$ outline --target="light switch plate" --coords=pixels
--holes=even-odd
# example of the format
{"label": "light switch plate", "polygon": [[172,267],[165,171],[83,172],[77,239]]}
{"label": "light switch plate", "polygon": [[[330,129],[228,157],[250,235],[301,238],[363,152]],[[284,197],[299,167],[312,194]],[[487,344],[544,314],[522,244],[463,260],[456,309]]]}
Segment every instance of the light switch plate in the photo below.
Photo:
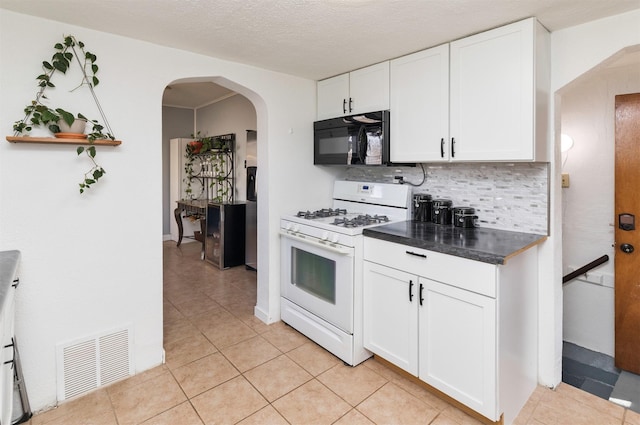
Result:
{"label": "light switch plate", "polygon": [[569,188],[570,186],[570,178],[568,173],[562,173],[561,180],[561,187],[564,188]]}

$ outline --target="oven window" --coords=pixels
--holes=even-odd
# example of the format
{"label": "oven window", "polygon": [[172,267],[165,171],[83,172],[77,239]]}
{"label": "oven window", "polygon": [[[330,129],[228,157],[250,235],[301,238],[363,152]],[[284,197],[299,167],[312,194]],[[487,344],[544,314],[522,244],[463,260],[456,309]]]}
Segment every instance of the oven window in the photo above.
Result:
{"label": "oven window", "polygon": [[291,283],[297,287],[310,293],[325,301],[335,305],[336,291],[336,265],[335,261],[329,259],[294,247],[292,247],[292,276]]}

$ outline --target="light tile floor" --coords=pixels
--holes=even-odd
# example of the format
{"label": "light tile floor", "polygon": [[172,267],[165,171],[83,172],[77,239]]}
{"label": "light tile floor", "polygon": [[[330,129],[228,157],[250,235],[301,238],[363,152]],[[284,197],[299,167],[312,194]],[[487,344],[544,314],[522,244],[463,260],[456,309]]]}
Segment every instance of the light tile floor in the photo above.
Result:
{"label": "light tile floor", "polygon": [[[266,325],[253,316],[256,293],[255,273],[240,267],[222,271],[199,259],[199,245],[193,242],[176,249],[174,242],[164,242],[164,337],[166,364],[62,404],[58,408],[35,415],[28,423],[32,425],[133,425],[274,424],[401,424],[470,425],[480,423],[372,358],[353,369],[291,328],[281,323]],[[640,425],[640,415],[568,385],[562,383],[555,391],[539,386],[514,422],[519,425],[583,424],[588,425],[615,424]]]}

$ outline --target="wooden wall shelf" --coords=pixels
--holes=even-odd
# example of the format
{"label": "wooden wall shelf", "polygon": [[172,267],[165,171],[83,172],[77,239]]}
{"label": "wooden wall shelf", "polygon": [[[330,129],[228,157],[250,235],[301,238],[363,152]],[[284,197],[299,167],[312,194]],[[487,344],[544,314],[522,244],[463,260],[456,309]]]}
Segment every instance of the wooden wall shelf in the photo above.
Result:
{"label": "wooden wall shelf", "polygon": [[87,139],[59,138],[51,137],[37,137],[15,136],[6,136],[6,141],[13,143],[32,143],[55,144],[89,145],[104,146],[117,146],[123,143],[119,140],[99,139],[91,142]]}

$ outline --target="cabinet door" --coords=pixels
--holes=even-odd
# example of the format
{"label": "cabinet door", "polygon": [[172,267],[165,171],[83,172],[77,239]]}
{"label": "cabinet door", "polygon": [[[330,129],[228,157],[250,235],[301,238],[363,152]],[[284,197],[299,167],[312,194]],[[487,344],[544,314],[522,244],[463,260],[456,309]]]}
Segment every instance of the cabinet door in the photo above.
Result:
{"label": "cabinet door", "polygon": [[452,160],[534,160],[534,42],[535,20],[533,18],[452,42],[450,46],[451,62],[450,76],[451,80],[451,120],[450,134],[453,149]]}
{"label": "cabinet door", "polygon": [[13,383],[12,371],[13,373],[12,363],[5,363],[12,360],[12,348],[5,348],[5,346],[10,344],[11,342],[8,332],[7,326],[3,325],[9,321],[5,314],[0,313],[0,342],[0,420],[0,424],[11,423],[11,410],[6,407],[10,405],[10,401],[7,396],[8,392],[12,392],[14,388],[8,386],[9,382]]}
{"label": "cabinet door", "polygon": [[14,372],[14,353],[12,339],[14,332],[15,298],[15,288],[9,287],[6,296],[4,306],[0,306],[2,311],[0,315],[0,413],[0,424],[10,424],[12,419],[13,394]]}
{"label": "cabinet door", "polygon": [[497,408],[496,306],[495,299],[477,294],[434,281],[421,278],[420,284],[425,287],[424,302],[420,309],[419,341],[420,365],[419,378],[483,415],[495,421],[499,419]]}
{"label": "cabinet door", "polygon": [[392,112],[390,131],[390,156],[392,162],[418,162],[447,161],[449,157],[449,45],[447,44],[392,60],[390,64],[390,108]]}
{"label": "cabinet door", "polygon": [[389,87],[390,83],[389,78],[389,61],[381,63],[354,71],[350,73],[349,90],[350,103],[348,106],[349,115],[364,113],[389,109]]}
{"label": "cabinet door", "polygon": [[322,120],[341,116],[348,115],[349,87],[349,73],[323,80],[317,82],[317,119]]}
{"label": "cabinet door", "polygon": [[418,359],[417,332],[418,321],[417,312],[417,277],[401,271],[365,261],[364,266],[364,286],[363,290],[364,302],[364,347],[388,361],[412,374],[417,376]]}

